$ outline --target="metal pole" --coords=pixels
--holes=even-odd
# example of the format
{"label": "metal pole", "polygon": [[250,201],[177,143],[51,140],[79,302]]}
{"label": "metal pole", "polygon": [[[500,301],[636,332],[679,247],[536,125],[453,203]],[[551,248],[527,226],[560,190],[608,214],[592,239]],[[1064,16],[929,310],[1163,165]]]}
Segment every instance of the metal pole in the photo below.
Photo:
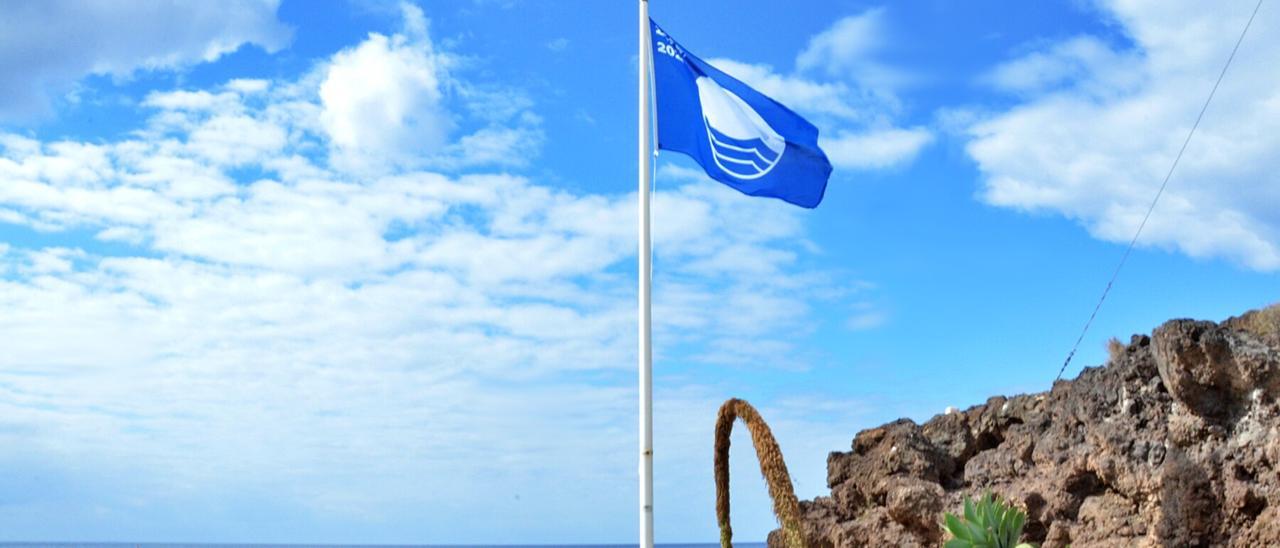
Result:
{"label": "metal pole", "polygon": [[647,0],[639,0],[638,124],[638,202],[639,224],[638,262],[639,346],[639,426],[640,438],[639,489],[640,520],[639,525],[639,548],[652,548],[654,543],[653,534],[653,448],[651,316],[651,268],[650,199],[652,156],[650,99],[650,72],[649,21]]}

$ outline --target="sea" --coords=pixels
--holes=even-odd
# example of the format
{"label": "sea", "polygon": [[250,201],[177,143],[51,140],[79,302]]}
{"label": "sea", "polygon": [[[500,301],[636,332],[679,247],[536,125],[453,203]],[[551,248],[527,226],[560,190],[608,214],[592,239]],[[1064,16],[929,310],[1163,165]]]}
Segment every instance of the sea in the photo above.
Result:
{"label": "sea", "polygon": [[[31,542],[0,542],[1,548],[636,548],[637,544],[577,544],[495,545],[388,545],[384,544],[372,545],[321,544],[202,544],[180,543],[138,543],[116,542],[107,543],[95,542],[53,542],[49,543]],[[719,548],[719,543],[658,543],[656,547],[667,548]],[[766,548],[766,543],[746,543],[734,543],[735,547],[748,548]]]}

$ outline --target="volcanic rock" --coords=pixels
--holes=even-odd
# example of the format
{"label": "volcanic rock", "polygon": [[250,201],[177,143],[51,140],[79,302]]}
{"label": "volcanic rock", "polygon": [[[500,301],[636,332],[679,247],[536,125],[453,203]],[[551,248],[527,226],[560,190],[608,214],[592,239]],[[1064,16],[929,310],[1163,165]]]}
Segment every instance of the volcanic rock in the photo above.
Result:
{"label": "volcanic rock", "polygon": [[[857,433],[848,452],[832,452],[828,458],[828,485],[832,495],[801,502],[805,534],[810,547],[893,546],[939,546],[947,536],[940,525],[943,511],[960,512],[963,498],[990,491],[1012,502],[1029,515],[1023,539],[1045,547],[1243,547],[1280,546],[1280,339],[1279,305],[1222,322],[1173,320],[1155,329],[1151,336],[1135,335],[1127,345],[1116,344],[1107,365],[1086,369],[1074,380],[1058,382],[1046,393],[993,398],[967,410],[938,415],[921,425],[905,419]],[[781,546],[777,530],[769,537],[769,546]]]}

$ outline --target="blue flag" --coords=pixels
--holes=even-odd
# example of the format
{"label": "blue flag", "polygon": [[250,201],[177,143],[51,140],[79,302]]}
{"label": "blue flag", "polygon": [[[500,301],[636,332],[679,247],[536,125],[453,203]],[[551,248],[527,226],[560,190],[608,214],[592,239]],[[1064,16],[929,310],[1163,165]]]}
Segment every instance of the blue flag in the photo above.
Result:
{"label": "blue flag", "polygon": [[659,148],[687,154],[698,162],[710,177],[749,195],[774,197],[807,208],[816,207],[822,199],[832,167],[818,144],[818,129],[791,110],[703,61],[685,50],[654,22],[650,20]]}

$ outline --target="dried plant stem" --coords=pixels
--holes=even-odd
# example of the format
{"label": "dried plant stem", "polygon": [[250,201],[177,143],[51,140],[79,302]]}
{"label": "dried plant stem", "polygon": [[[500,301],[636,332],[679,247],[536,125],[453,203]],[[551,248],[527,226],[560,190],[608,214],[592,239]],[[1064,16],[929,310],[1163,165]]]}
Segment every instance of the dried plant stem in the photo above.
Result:
{"label": "dried plant stem", "polygon": [[732,548],[732,531],[730,523],[729,466],[730,435],[735,419],[741,419],[749,430],[760,466],[772,500],[774,513],[782,527],[785,544],[788,548],[804,548],[805,544],[800,521],[799,505],[780,449],[769,427],[752,406],[745,401],[736,398],[727,400],[719,410],[715,430],[715,441],[714,470],[716,486],[716,509],[722,548]]}

